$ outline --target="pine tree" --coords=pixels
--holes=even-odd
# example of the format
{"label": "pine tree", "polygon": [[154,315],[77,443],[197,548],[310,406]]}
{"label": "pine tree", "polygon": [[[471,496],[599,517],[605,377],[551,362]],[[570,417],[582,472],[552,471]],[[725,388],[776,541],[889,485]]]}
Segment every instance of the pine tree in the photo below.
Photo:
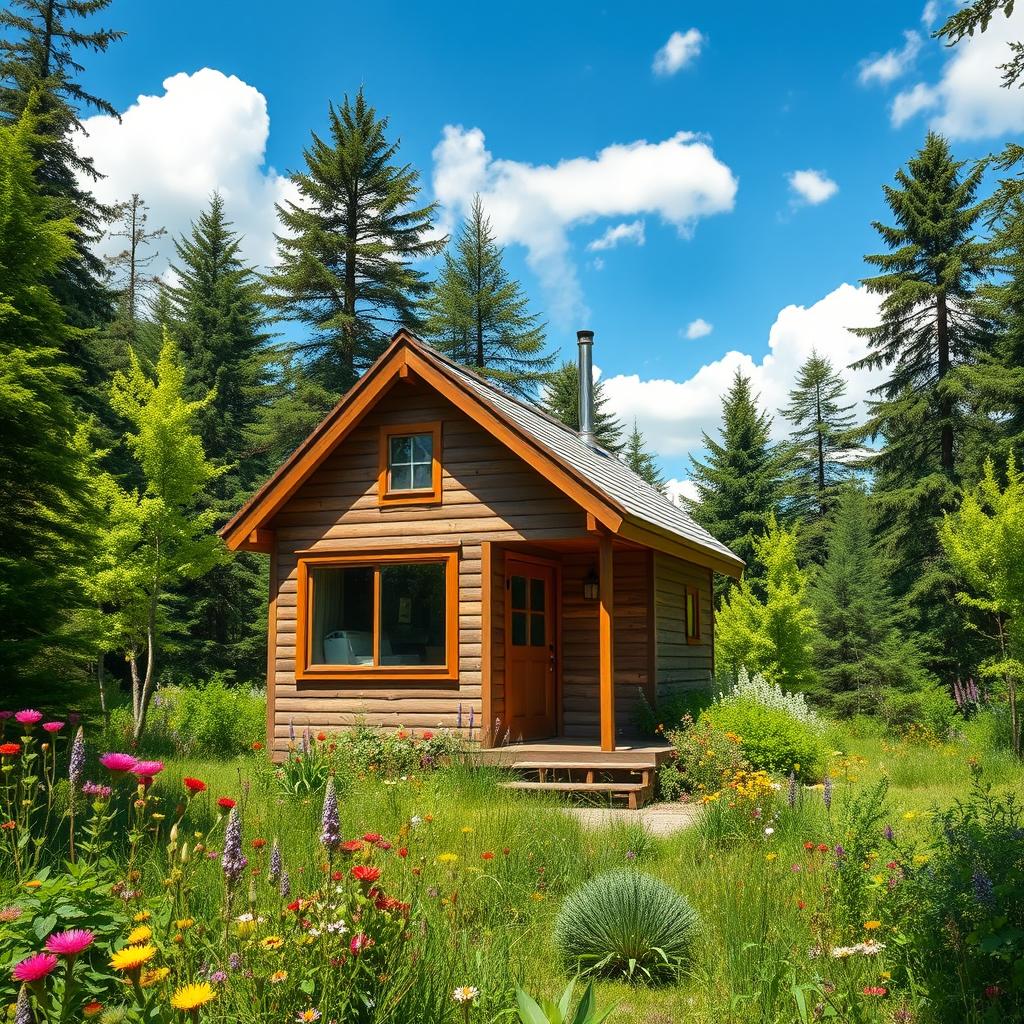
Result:
{"label": "pine tree", "polygon": [[626,440],[622,453],[623,460],[631,470],[653,487],[659,490],[663,490],[665,486],[665,481],[657,466],[656,459],[647,449],[644,437],[634,420],[632,429]]}
{"label": "pine tree", "polygon": [[475,369],[513,395],[529,399],[536,397],[538,385],[545,384],[556,356],[545,351],[544,325],[527,308],[528,302],[518,283],[508,275],[503,262],[503,250],[496,242],[491,225],[478,194],[474,199],[471,211],[454,242],[454,251],[446,251],[444,265],[426,304],[428,315],[424,330],[439,350],[453,359]]}
{"label": "pine tree", "polygon": [[438,253],[444,245],[430,236],[436,203],[418,207],[419,175],[411,166],[397,163],[398,144],[387,141],[388,119],[379,117],[360,91],[353,103],[346,97],[340,109],[330,106],[328,138],[313,134],[312,145],[303,152],[307,170],[291,175],[300,199],[277,205],[283,233],[278,236],[278,266],[268,278],[283,316],[307,325],[310,335],[292,346],[311,378],[335,397],[350,388],[360,374],[382,351],[390,334],[401,324],[416,330],[421,326],[417,305],[429,288],[424,272],[413,265],[415,260]]}
{"label": "pine tree", "polygon": [[874,497],[887,554],[893,557],[895,593],[907,600],[933,665],[946,673],[971,672],[963,615],[953,599],[955,582],[938,543],[936,526],[944,511],[955,506],[967,414],[962,367],[975,361],[986,344],[987,328],[976,313],[975,288],[989,270],[989,247],[973,235],[981,209],[975,198],[982,171],[978,166],[961,178],[963,163],[954,160],[944,139],[930,132],[922,149],[896,176],[896,186],[887,186],[884,192],[898,226],[874,225],[891,251],[865,257],[884,272],[863,282],[871,292],[882,296],[880,324],[855,330],[868,342],[868,353],[856,367],[889,367],[889,378],[877,390],[866,429],[868,436],[883,439],[883,446],[867,460],[875,475]]}
{"label": "pine tree", "polygon": [[[174,241],[177,261],[171,265],[178,283],[164,290],[167,302],[167,320],[180,349],[185,371],[185,396],[195,401],[213,391],[213,398],[196,411],[196,428],[205,451],[216,452],[227,468],[209,481],[199,504],[215,511],[219,527],[250,494],[271,467],[254,447],[257,425],[271,401],[270,357],[264,297],[258,276],[240,257],[240,240],[226,217],[223,199],[216,192],[187,235]],[[182,588],[183,640],[167,659],[173,674],[205,679],[217,673],[248,680],[258,677],[265,658],[266,618],[258,613],[267,593],[264,559],[242,552]]]}
{"label": "pine tree", "polygon": [[829,520],[827,559],[814,581],[810,594],[820,628],[814,650],[819,682],[815,690],[821,701],[839,714],[874,714],[888,694],[920,688],[928,682],[916,640],[906,629],[898,605],[889,588],[887,567],[873,540],[870,503],[866,492],[859,484],[849,483],[840,491]]}
{"label": "pine tree", "polygon": [[[81,50],[102,53],[125,33],[106,29],[90,29],[84,21],[104,11],[111,0],[13,0],[7,9],[0,10],[0,29],[5,37],[0,40],[0,120],[14,121],[31,105],[39,120],[33,152],[37,160],[35,175],[44,195],[59,201],[54,205],[55,215],[72,217],[77,228],[72,256],[55,269],[51,287],[72,326],[88,327],[102,325],[110,316],[110,298],[104,287],[104,268],[89,246],[98,239],[106,212],[80,182],[101,177],[90,160],[77,154],[71,138],[81,127],[80,112],[89,109],[117,117],[117,112],[109,102],[87,91],[78,80],[84,69],[77,57]],[[91,371],[83,338],[67,339],[68,354],[76,366]]]}
{"label": "pine tree", "polygon": [[[579,373],[577,363],[566,361],[553,371],[543,385],[541,393],[541,404],[544,410],[575,431],[579,431]],[[593,381],[594,431],[597,442],[609,451],[620,453],[623,445],[623,425],[608,407],[608,401],[601,379]]]}
{"label": "pine tree", "polygon": [[0,438],[0,623],[0,670],[6,685],[44,675],[51,679],[66,670],[78,651],[78,639],[69,632],[71,612],[84,602],[74,574],[88,554],[94,527],[82,454],[83,436],[71,397],[80,376],[62,355],[78,336],[45,282],[53,280],[64,262],[74,258],[74,225],[69,217],[57,218],[54,200],[42,194],[35,173],[35,123],[28,113],[12,124],[0,125]]}
{"label": "pine tree", "polygon": [[723,424],[718,442],[704,432],[703,438],[710,455],[704,464],[691,456],[693,480],[698,492],[698,500],[690,503],[691,513],[698,523],[748,562],[748,571],[757,571],[755,543],[767,530],[770,519],[778,508],[783,494],[784,464],[779,452],[770,441],[771,417],[758,409],[756,397],[751,394],[750,380],[737,369],[732,384],[723,399]]}
{"label": "pine tree", "polygon": [[791,493],[788,500],[788,511],[801,522],[802,547],[808,558],[820,562],[824,556],[824,524],[851,469],[843,456],[851,450],[854,419],[851,412],[853,404],[843,404],[847,384],[828,359],[813,351],[799,369],[794,388],[789,393],[790,404],[780,412],[792,425],[788,446]]}

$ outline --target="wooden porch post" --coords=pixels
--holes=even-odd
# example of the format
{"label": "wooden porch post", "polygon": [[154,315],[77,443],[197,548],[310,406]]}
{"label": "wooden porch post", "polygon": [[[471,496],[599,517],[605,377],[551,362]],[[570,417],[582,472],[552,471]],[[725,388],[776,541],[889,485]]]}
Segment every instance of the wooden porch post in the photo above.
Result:
{"label": "wooden porch post", "polygon": [[614,590],[612,537],[603,533],[599,540],[599,699],[601,749],[606,752],[615,750],[614,641]]}

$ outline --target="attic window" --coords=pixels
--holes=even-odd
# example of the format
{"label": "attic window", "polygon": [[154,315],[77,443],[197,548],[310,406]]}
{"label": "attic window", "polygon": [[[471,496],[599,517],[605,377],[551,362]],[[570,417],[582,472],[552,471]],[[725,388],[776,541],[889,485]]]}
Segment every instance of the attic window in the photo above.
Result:
{"label": "attic window", "polygon": [[380,505],[435,504],[441,502],[441,422],[421,424],[402,424],[388,425],[381,428],[380,443],[379,500]]}

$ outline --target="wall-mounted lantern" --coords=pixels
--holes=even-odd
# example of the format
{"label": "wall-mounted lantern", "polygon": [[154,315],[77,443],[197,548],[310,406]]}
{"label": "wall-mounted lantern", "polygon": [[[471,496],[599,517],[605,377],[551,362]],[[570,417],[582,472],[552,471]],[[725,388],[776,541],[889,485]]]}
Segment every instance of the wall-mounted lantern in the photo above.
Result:
{"label": "wall-mounted lantern", "polygon": [[586,601],[597,601],[599,597],[600,585],[599,578],[595,569],[591,568],[584,580],[583,589],[583,595]]}

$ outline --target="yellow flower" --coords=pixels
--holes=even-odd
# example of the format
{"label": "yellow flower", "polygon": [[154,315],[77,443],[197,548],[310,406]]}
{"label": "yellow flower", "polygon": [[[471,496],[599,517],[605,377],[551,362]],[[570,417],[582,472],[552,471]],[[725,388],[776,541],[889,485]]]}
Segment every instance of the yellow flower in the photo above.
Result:
{"label": "yellow flower", "polygon": [[175,921],[175,927],[179,930],[186,930],[194,924],[194,919],[190,918],[183,918]]}
{"label": "yellow flower", "polygon": [[148,942],[152,936],[152,930],[148,926],[140,925],[132,930],[129,934],[126,940],[128,944],[140,944]]}
{"label": "yellow flower", "polygon": [[473,827],[469,826],[463,826],[461,830],[463,834],[470,834],[474,831]]}
{"label": "yellow flower", "polygon": [[24,883],[25,888],[34,889],[40,887],[42,883],[41,880],[31,880]]}
{"label": "yellow flower", "polygon": [[166,966],[144,971],[140,978],[140,986],[144,988],[154,986],[165,980],[170,975],[170,969]]}
{"label": "yellow flower", "polygon": [[439,864],[452,864],[458,861],[458,854],[451,852],[442,852],[436,856],[435,861]]}
{"label": "yellow flower", "polygon": [[281,936],[275,935],[270,935],[261,940],[260,944],[264,949],[273,950],[280,949],[284,944],[284,940]]}
{"label": "yellow flower", "polygon": [[908,811],[903,814],[903,820],[910,821],[914,820],[918,816],[918,812],[914,811]]}
{"label": "yellow flower", "polygon": [[149,920],[151,916],[149,911],[141,911],[133,916],[133,921],[136,923],[141,923]]}
{"label": "yellow flower", "polygon": [[878,920],[869,920],[864,923],[864,928],[867,930],[875,930],[881,927],[881,922]]}
{"label": "yellow flower", "polygon": [[202,983],[188,985],[178,989],[171,998],[171,1005],[176,1009],[184,1011],[192,1011],[202,1006],[216,998],[216,994],[210,984],[204,982]]}
{"label": "yellow flower", "polygon": [[777,859],[777,853],[773,852],[770,852],[765,855],[765,861],[771,862]]}
{"label": "yellow flower", "polygon": [[150,944],[130,945],[114,953],[110,960],[110,966],[116,970],[130,972],[139,969],[157,953],[156,948]]}
{"label": "yellow flower", "polygon": [[270,975],[269,980],[271,984],[278,984],[288,979],[288,972],[285,970],[278,970]]}
{"label": "yellow flower", "polygon": [[545,898],[545,894],[538,891],[536,891],[531,894],[531,898],[536,902],[543,901]]}
{"label": "yellow flower", "polygon": [[918,854],[913,857],[913,864],[918,867],[922,866],[928,862],[930,856],[922,854]]}

